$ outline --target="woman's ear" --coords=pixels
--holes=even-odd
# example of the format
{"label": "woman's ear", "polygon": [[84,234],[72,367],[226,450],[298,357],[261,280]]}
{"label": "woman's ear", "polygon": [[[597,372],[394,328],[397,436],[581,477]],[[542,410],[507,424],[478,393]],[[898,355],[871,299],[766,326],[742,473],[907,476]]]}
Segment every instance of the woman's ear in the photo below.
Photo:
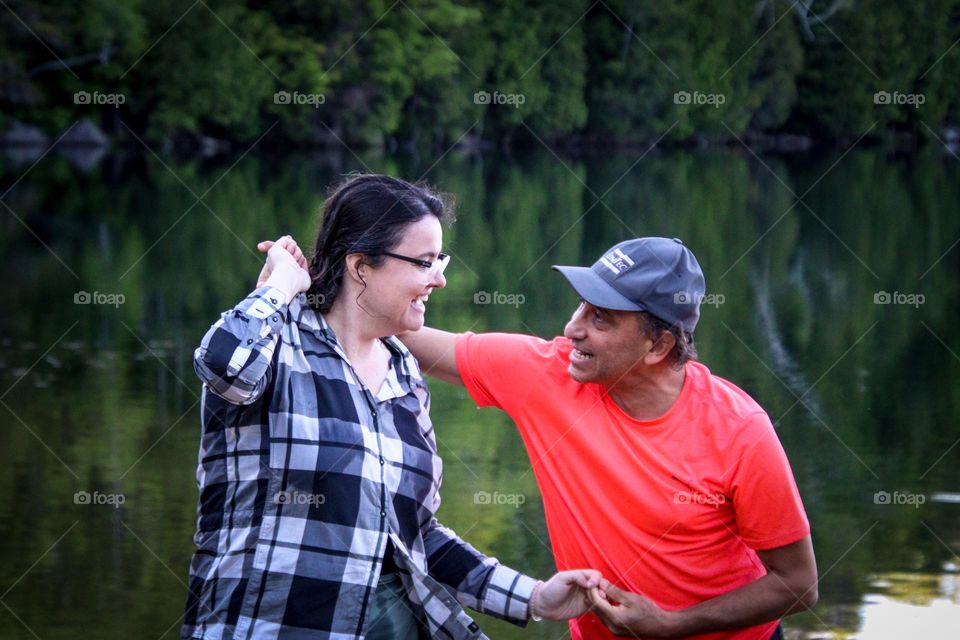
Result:
{"label": "woman's ear", "polygon": [[364,261],[365,255],[358,253],[354,253],[346,255],[345,262],[345,277],[358,284],[363,285],[363,279],[369,266]]}

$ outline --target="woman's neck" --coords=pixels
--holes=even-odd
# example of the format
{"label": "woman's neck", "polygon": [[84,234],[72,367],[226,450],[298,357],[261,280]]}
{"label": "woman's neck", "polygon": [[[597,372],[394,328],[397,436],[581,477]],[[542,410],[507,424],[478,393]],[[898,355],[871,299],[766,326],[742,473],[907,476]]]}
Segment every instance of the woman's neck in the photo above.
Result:
{"label": "woman's neck", "polygon": [[370,320],[362,310],[358,308],[351,309],[345,304],[335,303],[323,317],[333,330],[341,347],[351,361],[364,361],[381,348],[379,341],[380,336],[377,332],[375,327],[370,326]]}

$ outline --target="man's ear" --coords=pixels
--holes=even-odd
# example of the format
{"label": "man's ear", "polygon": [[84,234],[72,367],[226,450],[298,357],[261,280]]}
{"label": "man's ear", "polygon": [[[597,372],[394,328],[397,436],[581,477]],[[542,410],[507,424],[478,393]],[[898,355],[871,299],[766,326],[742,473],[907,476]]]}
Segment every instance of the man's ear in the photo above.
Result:
{"label": "man's ear", "polygon": [[670,354],[676,344],[676,339],[673,333],[669,331],[663,331],[659,337],[655,340],[644,358],[645,364],[652,365],[658,364],[666,359]]}
{"label": "man's ear", "polygon": [[354,253],[346,255],[345,262],[345,276],[360,285],[363,285],[363,279],[369,266],[364,262],[365,256],[359,253]]}

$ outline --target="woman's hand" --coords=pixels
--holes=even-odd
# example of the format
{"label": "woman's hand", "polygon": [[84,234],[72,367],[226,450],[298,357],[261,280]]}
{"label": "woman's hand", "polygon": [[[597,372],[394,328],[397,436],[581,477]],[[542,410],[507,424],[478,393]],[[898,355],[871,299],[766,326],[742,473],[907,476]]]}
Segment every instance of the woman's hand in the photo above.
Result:
{"label": "woman's hand", "polygon": [[[258,243],[257,248],[260,252],[267,253],[273,245],[279,244],[287,250],[303,270],[308,271],[309,265],[295,240],[290,236],[284,236],[275,242],[269,240]],[[263,267],[260,273],[257,281],[256,288],[259,288],[266,283],[271,274],[271,266],[268,258]]]}
{"label": "woman's hand", "polygon": [[265,285],[273,286],[284,292],[287,304],[299,293],[308,289],[311,284],[311,279],[306,268],[307,263],[292,237],[284,236],[274,242],[269,241],[258,244],[258,249],[267,252],[267,259],[257,283],[258,287]]}
{"label": "woman's hand", "polygon": [[530,610],[532,615],[553,620],[562,620],[578,617],[590,609],[589,591],[601,584],[602,575],[599,571],[586,569],[565,571],[558,572],[547,581],[538,585],[531,599]]}

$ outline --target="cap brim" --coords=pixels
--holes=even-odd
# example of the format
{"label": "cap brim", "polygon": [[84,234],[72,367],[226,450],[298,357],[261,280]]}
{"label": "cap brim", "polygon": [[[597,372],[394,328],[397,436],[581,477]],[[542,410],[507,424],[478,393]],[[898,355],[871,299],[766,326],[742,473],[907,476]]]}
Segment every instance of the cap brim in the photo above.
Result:
{"label": "cap brim", "polygon": [[589,267],[553,265],[553,269],[561,273],[580,296],[584,300],[596,307],[615,310],[632,311],[645,311],[644,307],[629,300],[614,289]]}

